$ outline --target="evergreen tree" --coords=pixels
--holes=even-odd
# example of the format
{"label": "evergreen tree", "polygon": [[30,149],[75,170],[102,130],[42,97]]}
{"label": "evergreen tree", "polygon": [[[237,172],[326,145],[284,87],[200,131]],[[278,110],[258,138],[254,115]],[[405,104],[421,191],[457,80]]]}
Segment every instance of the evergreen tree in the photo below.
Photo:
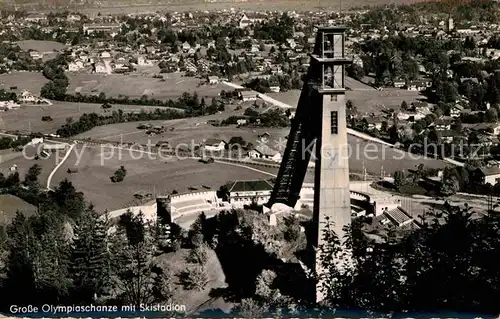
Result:
{"label": "evergreen tree", "polygon": [[76,219],[85,209],[85,203],[83,193],[77,191],[71,182],[66,179],[64,179],[54,191],[50,195],[51,199],[53,199],[53,203],[59,208],[62,213],[74,219]]}
{"label": "evergreen tree", "polygon": [[7,230],[9,238],[8,244],[9,258],[7,269],[8,278],[4,288],[9,292],[7,300],[13,304],[24,304],[41,305],[45,303],[61,303],[66,300],[71,283],[68,279],[69,246],[64,235],[64,223],[60,215],[50,211],[46,211],[42,214],[33,216],[27,219],[19,213]]}
{"label": "evergreen tree", "polygon": [[131,216],[128,221],[122,221],[113,237],[112,252],[113,256],[112,261],[113,269],[113,273],[116,277],[114,282],[119,293],[124,302],[139,307],[141,303],[152,303],[155,299],[155,279],[157,275],[153,271],[153,254],[155,250],[153,237],[151,233],[151,229],[145,224],[142,213],[137,216]]}
{"label": "evergreen tree", "polygon": [[105,294],[110,284],[110,257],[107,246],[108,242],[108,234],[109,226],[106,219],[99,216],[91,206],[77,219],[74,234],[74,239],[72,247],[71,264],[71,275],[74,286],[74,296],[77,301],[86,304],[94,302],[94,296],[99,296]]}

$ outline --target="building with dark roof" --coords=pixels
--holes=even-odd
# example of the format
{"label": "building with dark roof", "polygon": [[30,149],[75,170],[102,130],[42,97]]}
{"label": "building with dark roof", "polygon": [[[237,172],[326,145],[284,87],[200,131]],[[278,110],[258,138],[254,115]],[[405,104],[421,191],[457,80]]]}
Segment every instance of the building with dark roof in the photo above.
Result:
{"label": "building with dark roof", "polygon": [[411,216],[404,211],[401,207],[398,207],[393,209],[385,211],[384,213],[385,217],[396,226],[399,227],[412,223],[413,219]]}
{"label": "building with dark roof", "polygon": [[480,183],[485,184],[489,184],[494,185],[498,182],[500,181],[500,167],[494,166],[492,167],[488,167],[478,168],[475,173],[476,173],[476,177]]}

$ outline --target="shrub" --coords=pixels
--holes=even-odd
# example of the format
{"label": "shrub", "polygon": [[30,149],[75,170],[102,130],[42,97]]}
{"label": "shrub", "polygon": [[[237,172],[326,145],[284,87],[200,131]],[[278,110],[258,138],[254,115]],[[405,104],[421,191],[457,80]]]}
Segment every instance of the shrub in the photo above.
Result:
{"label": "shrub", "polygon": [[125,177],[127,172],[123,165],[116,171],[115,171],[114,175],[110,177],[111,181],[114,183],[120,182],[124,180]]}

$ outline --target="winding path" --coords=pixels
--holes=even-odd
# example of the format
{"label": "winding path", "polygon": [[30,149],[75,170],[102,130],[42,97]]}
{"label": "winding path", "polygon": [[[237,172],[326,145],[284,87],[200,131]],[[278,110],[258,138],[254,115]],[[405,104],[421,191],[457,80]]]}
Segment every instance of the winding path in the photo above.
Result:
{"label": "winding path", "polygon": [[48,177],[47,180],[47,184],[46,186],[47,190],[51,190],[50,186],[52,177],[57,171],[64,163],[69,157],[73,149],[76,145],[76,143],[72,143],[74,144],[71,144],[65,155],[62,159],[51,172]]}

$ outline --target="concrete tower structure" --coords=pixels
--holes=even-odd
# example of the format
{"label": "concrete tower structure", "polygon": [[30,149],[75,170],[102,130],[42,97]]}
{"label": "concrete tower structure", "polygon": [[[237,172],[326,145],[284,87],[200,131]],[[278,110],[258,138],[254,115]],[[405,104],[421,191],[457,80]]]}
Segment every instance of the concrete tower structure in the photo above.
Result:
{"label": "concrete tower structure", "polygon": [[[311,243],[317,252],[315,266],[316,273],[320,273],[319,255],[326,219],[334,223],[334,228],[339,238],[344,236],[343,227],[351,222],[347,133],[345,103],[345,65],[352,63],[352,59],[347,58],[344,51],[345,35],[345,27],[339,26],[332,27],[317,27],[316,43],[311,58],[308,76],[301,93],[295,117],[293,121],[285,152],[269,204],[282,203],[294,208],[298,198],[307,170],[307,166],[312,156],[315,162],[314,203],[313,219],[315,227],[315,242]],[[323,297],[317,287],[316,292],[316,300],[321,301]],[[314,153],[311,149],[314,144]]]}

